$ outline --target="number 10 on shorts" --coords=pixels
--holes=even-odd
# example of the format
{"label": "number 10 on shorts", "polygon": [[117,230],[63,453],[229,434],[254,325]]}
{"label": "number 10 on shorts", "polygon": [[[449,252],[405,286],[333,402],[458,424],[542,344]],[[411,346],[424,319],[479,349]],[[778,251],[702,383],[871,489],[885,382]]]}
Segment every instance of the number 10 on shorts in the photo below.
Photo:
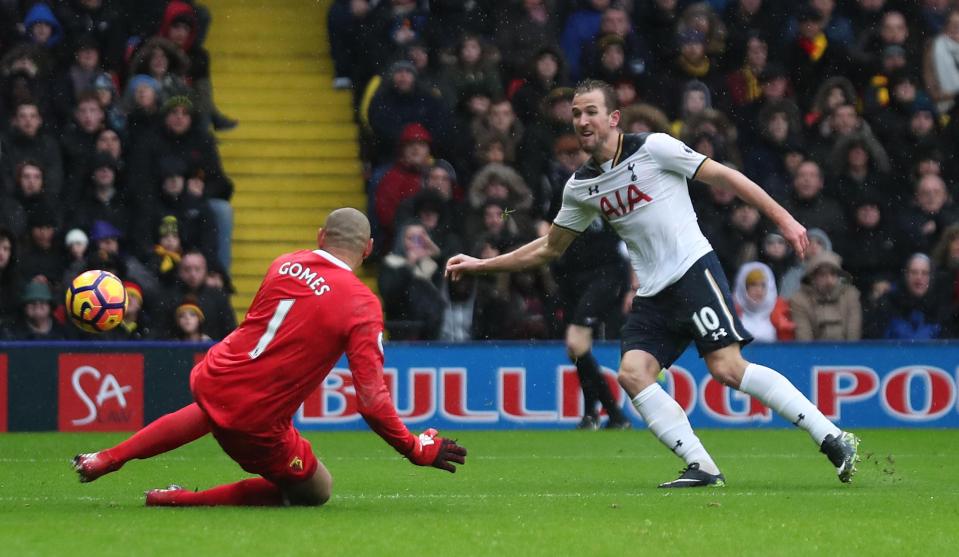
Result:
{"label": "number 10 on shorts", "polygon": [[700,336],[704,337],[711,336],[713,340],[718,340],[719,338],[727,335],[726,329],[720,327],[720,322],[717,313],[711,307],[705,306],[698,311],[693,313],[692,320],[699,332]]}

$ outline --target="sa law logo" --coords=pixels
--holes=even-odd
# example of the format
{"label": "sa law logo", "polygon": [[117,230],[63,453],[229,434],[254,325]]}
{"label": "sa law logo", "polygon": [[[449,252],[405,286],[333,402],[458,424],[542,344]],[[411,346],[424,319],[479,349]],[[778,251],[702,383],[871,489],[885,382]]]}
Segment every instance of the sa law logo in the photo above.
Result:
{"label": "sa law logo", "polygon": [[143,354],[117,354],[109,355],[87,354],[61,354],[59,358],[59,401],[58,422],[60,431],[134,431],[143,426]]}

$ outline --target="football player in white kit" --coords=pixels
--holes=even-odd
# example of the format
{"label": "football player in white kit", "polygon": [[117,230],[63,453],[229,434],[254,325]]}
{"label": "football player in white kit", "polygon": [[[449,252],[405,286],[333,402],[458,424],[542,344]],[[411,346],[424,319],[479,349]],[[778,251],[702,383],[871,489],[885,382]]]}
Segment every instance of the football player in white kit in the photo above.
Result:
{"label": "football player in white kit", "polygon": [[740,348],[752,340],[734,311],[729,286],[712,247],[701,232],[690,199],[687,179],[729,188],[776,224],[801,258],[809,242],[805,228],[751,179],[690,149],[683,143],[663,133],[623,134],[618,128],[620,118],[614,91],[603,81],[587,80],[577,86],[573,102],[573,124],[582,147],[592,156],[564,186],[563,204],[547,235],[505,254],[483,260],[460,254],[447,261],[447,273],[455,280],[464,273],[515,271],[543,265],[559,257],[576,237],[597,215],[607,220],[627,245],[632,265],[640,284],[621,336],[622,356],[618,380],[652,433],[687,464],[680,477],[659,487],[725,486],[725,478],[692,429],[683,408],[656,383],[660,369],[669,367],[693,340],[711,375],[724,384],[751,395],[809,434],[835,467],[840,481],[849,483],[857,468],[859,439],[831,423],[787,378],[770,368],[744,360]]}

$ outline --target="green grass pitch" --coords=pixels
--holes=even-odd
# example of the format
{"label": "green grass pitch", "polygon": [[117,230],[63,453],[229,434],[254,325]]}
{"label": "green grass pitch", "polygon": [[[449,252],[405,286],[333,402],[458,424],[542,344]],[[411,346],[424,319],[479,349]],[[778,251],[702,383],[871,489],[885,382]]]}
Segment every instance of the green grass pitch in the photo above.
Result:
{"label": "green grass pitch", "polygon": [[248,508],[155,509],[143,507],[142,491],[175,482],[190,488],[203,488],[248,477],[208,438],[149,461],[134,461],[117,473],[86,485],[79,484],[68,462],[74,453],[96,449],[123,439],[114,434],[6,434],[0,437],[0,555],[165,556],[222,555],[379,555],[452,556],[475,555],[704,555],[949,555],[957,552],[959,513],[959,430],[862,430],[864,460],[852,485],[842,485],[805,434],[796,431],[704,430],[699,434],[727,475],[727,488],[703,490],[658,490],[655,484],[674,477],[682,464],[645,431],[605,432],[545,431],[456,432],[455,437],[470,450],[469,462],[454,475],[409,465],[371,432],[308,434],[315,448],[334,476],[334,497],[325,508]]}

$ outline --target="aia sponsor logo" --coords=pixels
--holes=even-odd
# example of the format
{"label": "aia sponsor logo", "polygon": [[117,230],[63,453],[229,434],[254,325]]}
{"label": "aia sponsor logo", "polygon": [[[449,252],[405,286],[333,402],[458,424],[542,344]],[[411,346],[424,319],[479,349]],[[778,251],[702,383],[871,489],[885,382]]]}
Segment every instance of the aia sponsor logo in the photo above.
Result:
{"label": "aia sponsor logo", "polygon": [[58,422],[60,431],[133,431],[143,426],[143,354],[102,355],[92,354],[62,354],[59,358],[59,411]]}
{"label": "aia sponsor logo", "polygon": [[634,184],[629,184],[623,195],[623,189],[618,189],[601,197],[599,202],[600,208],[607,220],[627,215],[635,210],[635,209],[651,202],[652,198],[641,190]]}

